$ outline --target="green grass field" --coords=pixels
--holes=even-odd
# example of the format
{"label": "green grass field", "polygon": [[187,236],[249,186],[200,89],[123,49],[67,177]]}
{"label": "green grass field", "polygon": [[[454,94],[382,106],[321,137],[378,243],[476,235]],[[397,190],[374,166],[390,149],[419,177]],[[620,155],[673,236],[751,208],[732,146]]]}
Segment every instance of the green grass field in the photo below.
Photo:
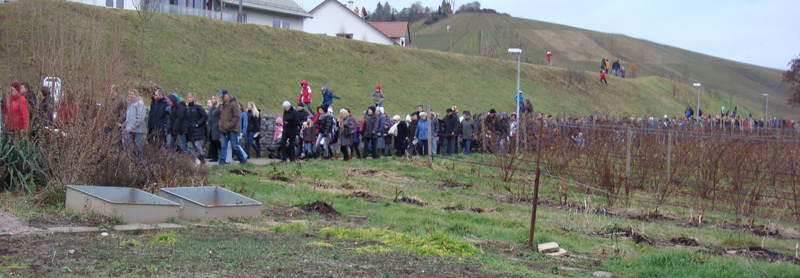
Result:
{"label": "green grass field", "polygon": [[[324,85],[343,99],[334,102],[336,107],[347,107],[358,112],[372,104],[370,96],[375,85],[381,85],[387,95],[386,105],[389,114],[406,114],[416,110],[416,106],[430,101],[434,109],[440,111],[453,105],[474,113],[494,108],[504,112],[513,110],[513,96],[516,86],[516,64],[512,61],[427,50],[406,49],[248,24],[239,24],[173,14],[158,14],[148,23],[145,41],[145,82],[185,96],[189,91],[209,96],[225,88],[240,100],[254,102],[265,112],[279,112],[282,100],[296,101],[300,90],[299,82],[308,79],[315,93],[314,105],[321,103],[319,88]],[[69,82],[81,82],[134,84],[139,71],[139,19],[136,12],[45,0],[23,0],[5,4],[0,11],[0,23],[5,28],[0,34],[0,66],[5,70],[0,73],[0,83],[5,84],[13,80],[38,80],[40,74],[67,76],[65,72],[49,72],[48,67],[38,62],[52,51],[78,52],[87,44],[80,41],[67,39],[56,44],[48,40],[49,30],[63,29],[67,32],[89,31],[99,34],[106,43],[90,61],[99,65],[111,64],[114,45],[119,51],[123,80],[69,80]],[[696,102],[696,90],[687,84],[653,76],[631,80],[609,77],[609,86],[600,86],[597,72],[576,72],[585,82],[567,82],[567,70],[560,68],[550,68],[527,63],[522,65],[521,88],[527,98],[532,98],[536,110],[551,114],[566,112],[578,115],[592,113],[618,115],[682,115],[685,106]],[[749,111],[759,116],[760,106],[735,98],[732,106],[739,105],[739,111]],[[704,111],[717,111],[721,103],[705,92],[702,106]],[[533,27],[574,30],[543,23]],[[521,20],[504,19],[509,24],[533,23]],[[772,70],[761,73],[771,77]],[[31,13],[31,9],[43,12]]]}
{"label": "green grass field", "polygon": [[[514,183],[500,183],[497,169],[456,163],[437,159],[433,170],[422,160],[379,159],[344,162],[314,161],[297,164],[282,164],[212,167],[209,181],[263,202],[262,218],[215,220],[204,226],[170,232],[116,233],[105,239],[94,234],[26,236],[10,241],[0,241],[0,249],[14,251],[0,260],[0,273],[79,276],[219,276],[236,275],[247,277],[265,274],[280,276],[304,276],[325,275],[387,277],[464,277],[513,277],[548,276],[585,277],[598,270],[609,271],[618,277],[797,277],[800,266],[787,262],[771,262],[765,259],[754,259],[750,254],[722,255],[723,251],[763,245],[766,249],[793,257],[794,239],[771,237],[763,238],[750,233],[722,228],[718,225],[722,220],[735,221],[733,216],[708,211],[703,227],[688,227],[679,221],[646,221],[564,208],[553,204],[558,197],[558,182],[542,179],[535,243],[554,241],[570,253],[567,257],[552,258],[526,250],[531,207],[529,203],[514,201],[502,187],[507,186],[514,188],[532,181],[527,173],[516,174]],[[71,213],[62,208],[41,209],[24,197],[2,194],[0,209],[33,220],[54,215]],[[576,192],[569,193],[572,205],[586,204],[622,214],[640,215],[651,209],[645,204],[606,206],[603,198]],[[300,210],[297,206],[316,201],[329,203],[343,216],[325,216]],[[606,237],[615,227],[640,233],[642,229],[657,244],[637,243],[628,236]],[[663,206],[661,212],[677,219],[688,219],[688,211]],[[700,247],[669,243],[671,239],[683,236],[696,239]],[[397,190],[425,204],[394,203]],[[51,264],[43,264],[36,259],[50,261],[53,251],[63,255],[70,248],[76,255],[58,256]],[[234,175],[229,171],[241,168],[250,171],[251,175]],[[796,224],[780,223],[782,229],[797,228]],[[454,179],[461,186],[453,187],[442,185]],[[368,192],[367,196],[355,197],[354,192]],[[182,219],[176,222],[192,226],[192,222]],[[287,177],[291,182],[280,181],[273,177]],[[271,227],[272,222],[284,223]]]}
{"label": "green grass field", "polygon": [[[735,106],[745,107],[755,115],[763,116],[764,106],[763,93],[770,93],[770,114],[797,118],[797,110],[789,107],[786,102],[790,94],[786,88],[780,86],[782,71],[727,60],[623,35],[598,32],[533,20],[510,17],[506,15],[482,13],[458,13],[427,27],[420,22],[411,25],[412,44],[424,49],[448,51],[452,34],[453,52],[470,55],[499,57],[508,60],[515,58],[504,53],[507,46],[519,46],[523,48],[523,60],[538,65],[546,64],[545,52],[549,49],[553,51],[553,66],[563,68],[570,68],[594,72],[598,71],[601,59],[620,60],[622,65],[629,69],[631,62],[635,62],[639,70],[639,76],[660,76],[670,79],[676,79],[683,83],[700,82],[714,95],[724,99],[726,103],[715,106],[713,111],[718,111],[721,106]],[[490,51],[491,46],[501,48],[500,55],[493,55]],[[448,24],[452,26],[450,35],[445,28]],[[479,40],[478,32],[482,34]]]}

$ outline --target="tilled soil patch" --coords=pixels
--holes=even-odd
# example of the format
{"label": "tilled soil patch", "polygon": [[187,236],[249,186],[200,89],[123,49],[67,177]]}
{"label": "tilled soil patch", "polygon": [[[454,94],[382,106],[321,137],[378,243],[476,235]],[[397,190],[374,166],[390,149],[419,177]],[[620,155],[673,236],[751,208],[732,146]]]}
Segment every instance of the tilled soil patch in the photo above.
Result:
{"label": "tilled soil patch", "polygon": [[726,249],[719,247],[714,247],[710,252],[714,254],[723,255],[733,255],[745,257],[750,257],[761,260],[770,261],[768,262],[783,261],[790,262],[796,264],[800,264],[800,259],[796,258],[792,256],[780,253],[764,248],[757,246],[751,246],[753,247],[743,248]]}
{"label": "tilled soil patch", "polygon": [[244,169],[234,169],[229,171],[232,174],[246,176],[257,176],[258,174],[254,172]]}
{"label": "tilled soil patch", "polygon": [[337,216],[342,215],[337,211],[329,204],[323,201],[316,201],[312,203],[300,206],[301,209],[308,212],[316,212],[322,214],[326,216]]}
{"label": "tilled soil patch", "polygon": [[425,206],[429,204],[425,202],[416,198],[417,197],[410,197],[402,196],[404,197],[394,199],[394,202],[398,202],[411,204],[419,206]]}
{"label": "tilled soil patch", "polygon": [[679,237],[670,239],[670,242],[677,245],[692,246],[700,246],[699,242],[696,239],[683,236]]}
{"label": "tilled soil patch", "polygon": [[360,198],[370,202],[374,203],[382,199],[380,196],[377,196],[365,191],[359,191],[357,192],[353,192],[352,194],[348,195],[348,197],[353,198]]}

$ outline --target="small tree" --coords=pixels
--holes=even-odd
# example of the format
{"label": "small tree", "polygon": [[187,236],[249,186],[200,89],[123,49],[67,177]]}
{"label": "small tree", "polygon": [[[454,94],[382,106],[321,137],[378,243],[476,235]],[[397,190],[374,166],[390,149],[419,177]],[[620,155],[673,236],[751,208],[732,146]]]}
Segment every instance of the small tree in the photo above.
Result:
{"label": "small tree", "polygon": [[144,80],[145,56],[145,43],[146,25],[152,18],[155,14],[156,7],[159,1],[155,0],[134,0],[133,3],[139,17],[141,23],[140,44],[140,61],[139,65],[140,71],[140,79]]}
{"label": "small tree", "polygon": [[784,73],[782,82],[790,87],[791,91],[793,92],[792,96],[788,99],[788,104],[794,107],[800,107],[800,55],[799,57],[792,60],[787,64],[791,67],[786,71]]}
{"label": "small tree", "polygon": [[638,68],[634,62],[631,62],[630,68],[629,69],[631,73],[632,78],[635,78],[637,76]]}

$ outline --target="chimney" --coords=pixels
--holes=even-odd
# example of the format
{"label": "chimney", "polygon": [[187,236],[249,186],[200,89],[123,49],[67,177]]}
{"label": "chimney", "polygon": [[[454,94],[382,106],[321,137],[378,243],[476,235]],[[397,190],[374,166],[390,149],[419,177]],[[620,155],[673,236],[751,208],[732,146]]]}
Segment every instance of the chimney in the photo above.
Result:
{"label": "chimney", "polygon": [[354,2],[353,0],[349,0],[348,2],[348,6],[347,7],[352,10],[353,8],[354,10]]}

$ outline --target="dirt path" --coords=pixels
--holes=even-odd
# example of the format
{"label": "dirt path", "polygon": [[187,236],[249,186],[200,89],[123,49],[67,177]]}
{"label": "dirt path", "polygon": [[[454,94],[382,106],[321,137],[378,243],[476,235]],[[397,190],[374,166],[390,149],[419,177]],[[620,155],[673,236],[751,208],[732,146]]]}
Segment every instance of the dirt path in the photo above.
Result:
{"label": "dirt path", "polygon": [[4,211],[0,211],[0,236],[22,234],[28,234],[35,233],[43,231],[42,230],[34,228],[28,226],[17,217]]}

